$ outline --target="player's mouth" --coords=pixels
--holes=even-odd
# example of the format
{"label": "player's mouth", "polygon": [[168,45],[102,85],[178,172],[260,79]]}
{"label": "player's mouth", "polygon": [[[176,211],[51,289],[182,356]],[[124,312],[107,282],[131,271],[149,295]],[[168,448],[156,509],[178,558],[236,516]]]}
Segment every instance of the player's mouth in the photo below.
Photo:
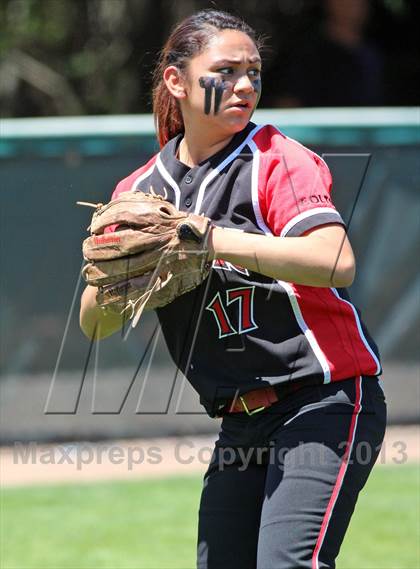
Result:
{"label": "player's mouth", "polygon": [[248,100],[240,100],[229,105],[228,108],[229,109],[236,109],[244,111],[251,109],[251,102]]}

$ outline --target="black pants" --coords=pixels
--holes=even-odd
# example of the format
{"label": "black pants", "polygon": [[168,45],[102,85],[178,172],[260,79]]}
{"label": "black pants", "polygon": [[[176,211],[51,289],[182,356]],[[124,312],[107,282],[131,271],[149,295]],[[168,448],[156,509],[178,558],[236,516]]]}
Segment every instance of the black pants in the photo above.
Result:
{"label": "black pants", "polygon": [[378,455],[385,431],[386,415],[385,397],[376,377],[350,379],[317,387],[305,388],[251,417],[243,413],[226,415],[223,420],[213,456],[204,480],[199,516],[198,555],[197,568],[202,569],[314,569],[333,568],[360,491],[365,484]]}

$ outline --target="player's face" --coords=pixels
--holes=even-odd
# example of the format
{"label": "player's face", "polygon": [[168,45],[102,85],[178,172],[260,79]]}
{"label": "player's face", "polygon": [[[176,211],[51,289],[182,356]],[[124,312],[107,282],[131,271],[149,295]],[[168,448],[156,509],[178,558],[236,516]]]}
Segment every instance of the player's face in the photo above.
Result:
{"label": "player's face", "polygon": [[202,53],[190,60],[187,71],[186,92],[186,97],[182,102],[182,109],[186,127],[193,121],[197,121],[204,127],[208,124],[213,129],[218,127],[226,133],[232,133],[239,132],[247,125],[258,102],[261,90],[261,60],[257,49],[254,43],[245,33],[232,30],[224,30],[216,35]]}

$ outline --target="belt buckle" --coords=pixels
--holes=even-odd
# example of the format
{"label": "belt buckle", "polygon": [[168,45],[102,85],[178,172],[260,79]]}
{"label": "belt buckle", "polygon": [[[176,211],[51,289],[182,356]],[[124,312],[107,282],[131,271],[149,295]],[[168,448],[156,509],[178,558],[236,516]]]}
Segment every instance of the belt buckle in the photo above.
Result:
{"label": "belt buckle", "polygon": [[250,416],[262,411],[266,408],[266,406],[262,406],[252,410],[249,410],[243,397],[241,395],[239,398],[241,402],[244,409],[248,416]]}

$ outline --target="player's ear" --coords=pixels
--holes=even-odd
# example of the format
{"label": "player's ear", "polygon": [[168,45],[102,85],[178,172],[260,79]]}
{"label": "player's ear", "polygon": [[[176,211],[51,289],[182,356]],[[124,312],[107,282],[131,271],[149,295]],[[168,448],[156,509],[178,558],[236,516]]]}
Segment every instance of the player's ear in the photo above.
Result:
{"label": "player's ear", "polygon": [[163,74],[163,78],[168,89],[173,96],[178,99],[182,99],[186,97],[185,82],[183,75],[179,69],[175,66],[170,66],[165,69]]}

